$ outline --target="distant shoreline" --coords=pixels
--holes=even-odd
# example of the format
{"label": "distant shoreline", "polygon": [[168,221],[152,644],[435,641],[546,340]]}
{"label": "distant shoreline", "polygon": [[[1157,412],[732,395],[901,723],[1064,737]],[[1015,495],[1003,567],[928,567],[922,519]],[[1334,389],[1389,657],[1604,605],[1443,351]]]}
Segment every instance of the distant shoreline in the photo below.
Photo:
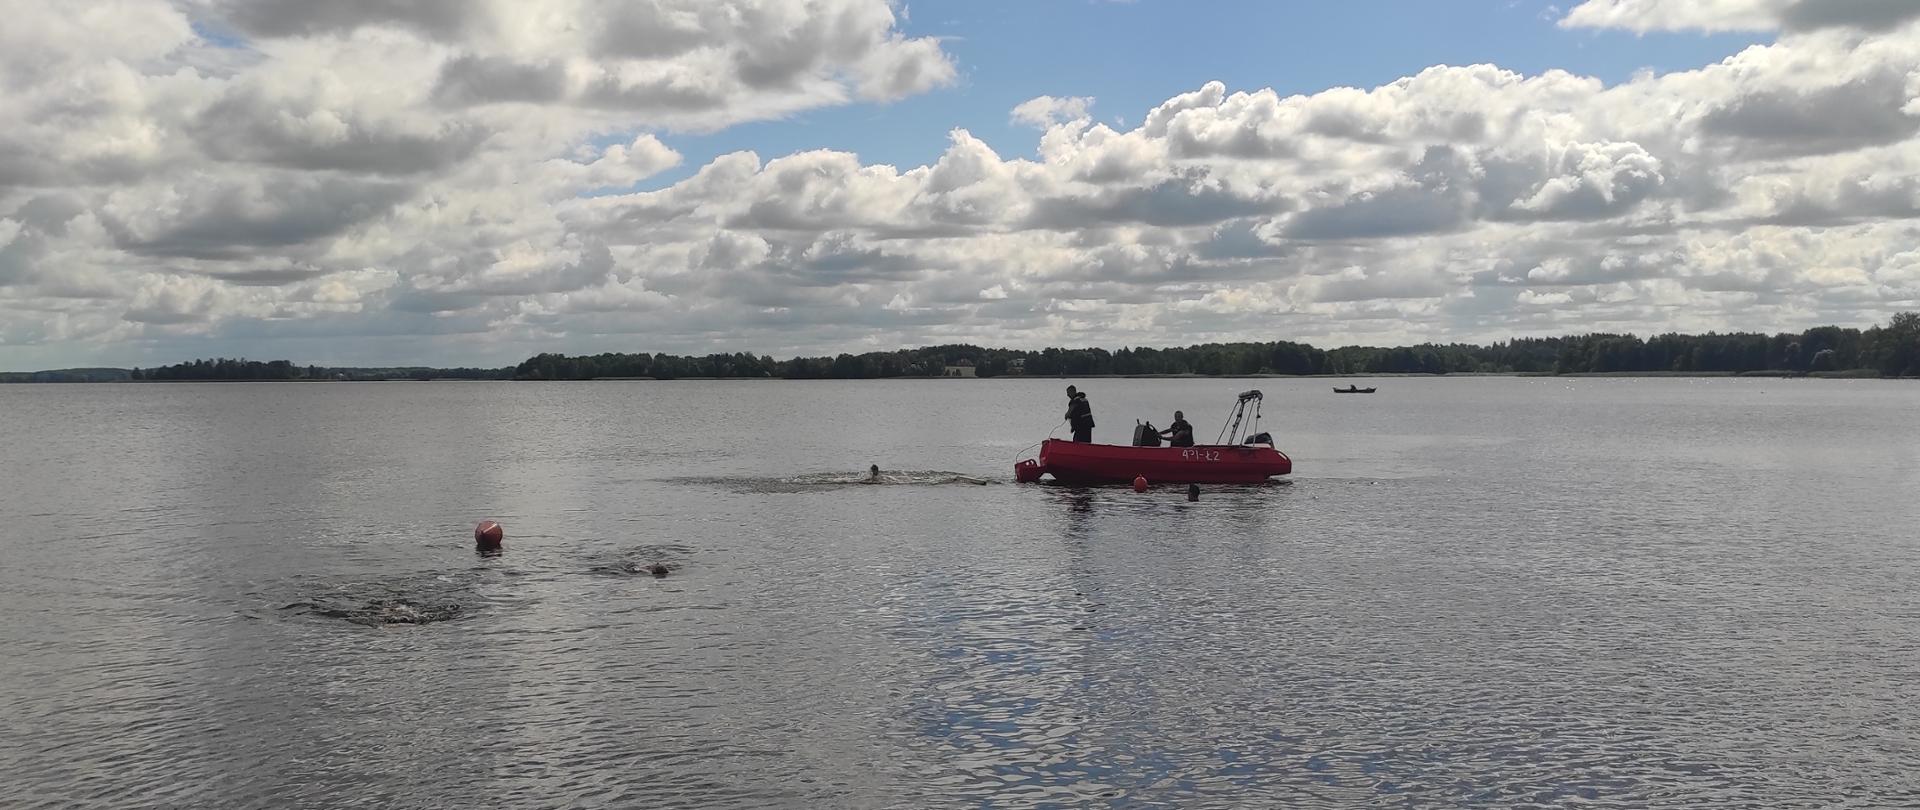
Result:
{"label": "distant shoreline", "polygon": [[1022,377],[1109,379],[1279,379],[1305,377],[1336,379],[1391,376],[1890,378],[1920,374],[1920,312],[1900,312],[1885,325],[1863,329],[1822,325],[1796,333],[1666,333],[1643,339],[1631,334],[1593,333],[1545,337],[1517,337],[1484,345],[1434,342],[1388,348],[1351,345],[1327,349],[1292,341],[1208,343],[1177,347],[1012,349],[953,344],[777,360],[746,352],[718,352],[702,356],[612,352],[581,356],[544,352],[509,367],[366,366],[335,367],[233,358],[198,359],[154,368],[80,367],[0,374],[0,382],[197,381],[401,381],[408,380],[623,381],[749,379],[952,379]]}
{"label": "distant shoreline", "polygon": [[1560,374],[1548,372],[1357,373],[1345,374],[1133,374],[1040,375],[1001,375],[969,378],[916,376],[846,378],[725,377],[610,377],[575,380],[476,379],[453,377],[412,378],[406,377],[331,380],[327,379],[225,379],[157,380],[111,379],[96,380],[45,380],[0,378],[0,385],[53,385],[293,383],[302,384],[344,383],[500,382],[529,383],[630,382],[670,383],[675,382],[802,382],[935,381],[970,382],[1038,379],[1049,380],[1179,380],[1234,379],[1328,380],[1414,378],[1466,378],[1619,379],[1634,378],[1886,380],[1914,380],[1920,377],[1886,376],[1870,369],[1863,370],[1798,373],[1783,371],[1718,372],[1576,372]]}

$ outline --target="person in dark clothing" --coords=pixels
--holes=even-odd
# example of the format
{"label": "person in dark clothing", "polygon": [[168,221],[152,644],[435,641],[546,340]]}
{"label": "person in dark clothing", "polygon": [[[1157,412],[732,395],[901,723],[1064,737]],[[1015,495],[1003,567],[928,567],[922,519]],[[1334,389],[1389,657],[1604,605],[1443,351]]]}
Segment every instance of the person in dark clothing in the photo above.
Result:
{"label": "person in dark clothing", "polygon": [[1168,439],[1170,447],[1192,447],[1194,444],[1192,426],[1185,420],[1182,411],[1175,411],[1171,425],[1167,430],[1160,433],[1162,437]]}
{"label": "person in dark clothing", "polygon": [[1073,432],[1073,442],[1091,443],[1091,433],[1095,425],[1090,405],[1085,394],[1078,392],[1076,386],[1067,386],[1068,406],[1065,416]]}

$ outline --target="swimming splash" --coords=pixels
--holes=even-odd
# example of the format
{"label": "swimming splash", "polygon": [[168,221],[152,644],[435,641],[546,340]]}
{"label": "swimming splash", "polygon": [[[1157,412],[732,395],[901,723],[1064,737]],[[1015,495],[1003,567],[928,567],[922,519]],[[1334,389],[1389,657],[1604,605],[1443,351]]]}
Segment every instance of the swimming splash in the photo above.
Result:
{"label": "swimming splash", "polygon": [[332,605],[310,602],[297,602],[282,606],[281,611],[296,615],[310,615],[325,618],[336,619],[367,626],[404,625],[421,625],[460,618],[466,611],[460,604],[419,604],[403,599],[378,599],[358,606]]}
{"label": "swimming splash", "polygon": [[858,483],[873,485],[892,485],[931,486],[960,484],[982,486],[1000,482],[989,479],[952,472],[938,471],[894,471],[870,470],[868,474],[860,477]]}
{"label": "swimming splash", "polygon": [[[369,627],[425,625],[471,617],[488,602],[477,590],[491,574],[484,571],[456,571],[442,574],[420,574],[381,581],[296,585],[297,601],[280,603],[274,613],[284,617],[336,620]],[[255,596],[272,598],[267,593]],[[275,598],[269,604],[281,601]]]}
{"label": "swimming splash", "polygon": [[592,573],[617,576],[638,575],[648,575],[658,578],[664,578],[680,566],[657,561],[653,562],[640,562],[630,561],[620,563],[596,565],[589,569]]}
{"label": "swimming splash", "polygon": [[609,576],[632,576],[664,578],[682,569],[683,565],[680,560],[691,553],[691,549],[678,545],[644,545],[625,551],[613,559],[593,565],[588,569],[590,573]]}
{"label": "swimming splash", "polygon": [[856,486],[983,486],[1003,483],[997,480],[948,471],[904,470],[870,470],[862,472],[842,473],[812,473],[781,477],[703,477],[672,479],[679,483],[718,487],[741,493],[796,493],[829,491]]}

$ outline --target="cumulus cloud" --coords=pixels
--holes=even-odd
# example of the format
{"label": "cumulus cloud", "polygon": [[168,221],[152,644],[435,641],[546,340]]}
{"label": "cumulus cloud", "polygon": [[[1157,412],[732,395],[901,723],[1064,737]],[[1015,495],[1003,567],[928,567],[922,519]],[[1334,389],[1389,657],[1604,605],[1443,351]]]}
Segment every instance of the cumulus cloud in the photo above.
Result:
{"label": "cumulus cloud", "polygon": [[1641,32],[1663,30],[1740,31],[1761,31],[1779,29],[1802,31],[1829,28],[1853,28],[1871,31],[1887,31],[1920,17],[1920,5],[1907,0],[1586,0],[1572,8],[1560,23],[1567,27],[1620,28]]}
{"label": "cumulus cloud", "polygon": [[1621,28],[1637,31],[1695,29],[1709,31],[1751,31],[1772,29],[1780,25],[1780,15],[1792,0],[1585,0],[1572,8],[1559,24],[1567,27]]}
{"label": "cumulus cloud", "polygon": [[461,107],[485,104],[522,102],[533,104],[548,104],[560,102],[567,94],[571,81],[565,64],[550,60],[522,62],[506,56],[482,56],[466,54],[448,60],[442,64],[432,91],[434,100],[444,106]]}
{"label": "cumulus cloud", "polygon": [[1012,109],[1012,121],[1042,130],[1037,150],[1019,155],[959,127],[927,166],[872,165],[848,150],[723,154],[664,187],[635,186],[680,164],[676,136],[817,108],[936,92],[957,74],[938,41],[901,32],[898,8],[884,0],[305,2],[214,0],[0,1],[0,306],[0,366],[102,359],[138,346],[170,361],[204,347],[284,340],[273,353],[325,361],[340,341],[413,334],[405,361],[507,362],[538,347],[833,352],[858,346],[948,342],[1149,344],[1288,337],[1335,342],[1488,337],[1571,328],[1758,328],[1873,319],[1915,305],[1920,283],[1920,29],[1910,4],[1781,0],[1588,0],[1566,14],[1566,27],[1780,31],[1779,39],[1699,68],[1608,83],[1559,70],[1528,76],[1493,65],[1436,66],[1384,84],[1293,94],[1205,81],[1152,107],[1134,127],[1093,121],[1090,97],[1038,96]]}
{"label": "cumulus cloud", "polygon": [[1839,26],[1859,28],[1874,31],[1886,31],[1913,20],[1920,19],[1920,5],[1906,0],[1797,0],[1782,11],[1782,21],[1789,30],[1805,30]]}
{"label": "cumulus cloud", "polygon": [[1039,96],[1022,103],[1012,110],[1012,121],[1046,129],[1056,124],[1087,119],[1093,102],[1092,97],[1065,97]]}
{"label": "cumulus cloud", "polygon": [[1845,150],[1906,140],[1920,130],[1920,118],[1903,109],[1908,101],[1906,76],[1890,70],[1877,75],[1855,78],[1843,83],[1804,88],[1766,88],[1731,98],[1707,111],[1702,119],[1703,128],[1710,134],[1736,138],[1767,154],[1814,153]]}
{"label": "cumulus cloud", "polygon": [[1514,204],[1517,211],[1542,219],[1597,219],[1623,213],[1658,192],[1664,181],[1661,162],[1638,144],[1628,143],[1568,144],[1558,156],[1555,174],[1541,183],[1532,195]]}
{"label": "cumulus cloud", "polygon": [[313,3],[302,0],[223,0],[212,4],[222,17],[247,33],[264,36],[287,36],[348,33],[363,27],[389,26],[404,27],[433,38],[452,38],[473,21],[466,11],[469,0],[343,0],[339,2]]}
{"label": "cumulus cloud", "polygon": [[121,250],[152,257],[244,258],[262,249],[298,249],[384,214],[410,192],[406,186],[390,182],[352,179],[336,176],[261,172],[224,181],[181,183],[155,195],[144,189],[111,192],[97,213]]}

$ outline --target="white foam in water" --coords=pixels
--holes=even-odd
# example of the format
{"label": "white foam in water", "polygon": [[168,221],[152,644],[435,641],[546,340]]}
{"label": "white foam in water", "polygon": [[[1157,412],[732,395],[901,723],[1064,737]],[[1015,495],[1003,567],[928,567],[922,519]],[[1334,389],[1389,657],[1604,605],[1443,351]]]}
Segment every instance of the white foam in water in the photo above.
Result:
{"label": "white foam in water", "polygon": [[807,473],[782,477],[696,477],[671,479],[680,483],[711,486],[742,492],[805,492],[864,486],[920,486],[924,487],[952,485],[982,486],[1003,483],[987,478],[948,471],[882,471],[877,478],[868,473]]}

